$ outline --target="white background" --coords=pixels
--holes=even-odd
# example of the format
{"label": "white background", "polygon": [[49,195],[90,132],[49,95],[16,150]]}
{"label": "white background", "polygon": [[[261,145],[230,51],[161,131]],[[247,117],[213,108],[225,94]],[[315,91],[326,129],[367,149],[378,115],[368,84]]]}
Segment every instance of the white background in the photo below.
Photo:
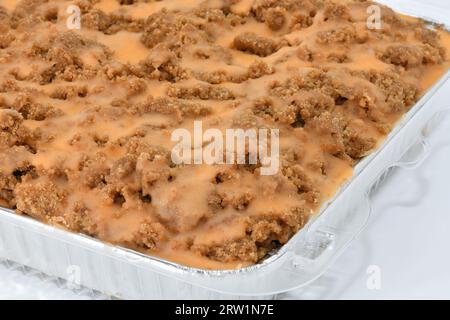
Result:
{"label": "white background", "polygon": [[[374,196],[373,201],[373,215],[367,228],[322,277],[306,288],[289,293],[285,298],[302,299],[318,298],[325,299],[450,299],[450,123],[450,114],[434,132],[430,139],[431,155],[416,169],[398,169],[393,172]],[[57,283],[39,275],[23,271],[19,268],[0,264],[0,299],[88,299],[88,295],[84,293],[76,293],[60,287]],[[444,22],[450,26],[450,0],[384,0],[379,2],[387,3],[407,13],[423,15]],[[433,102],[450,108],[450,80]],[[370,275],[367,270],[371,267],[379,271],[379,289],[372,289],[367,285]]]}

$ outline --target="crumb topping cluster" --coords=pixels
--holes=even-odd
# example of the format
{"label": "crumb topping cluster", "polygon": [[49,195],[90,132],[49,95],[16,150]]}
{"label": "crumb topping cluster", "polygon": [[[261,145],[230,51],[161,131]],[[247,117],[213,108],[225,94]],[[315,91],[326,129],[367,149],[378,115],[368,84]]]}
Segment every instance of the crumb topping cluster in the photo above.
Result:
{"label": "crumb topping cluster", "polygon": [[[393,127],[398,120],[449,67],[447,51],[450,47],[450,37],[446,31],[429,29],[422,21],[401,16],[381,5],[381,29],[368,29],[367,7],[376,3],[361,0],[207,0],[126,1],[118,0],[9,0],[0,2],[0,197],[2,205],[47,223],[191,266],[216,269],[236,268],[256,263],[290,239],[351,174],[355,162],[371,152]],[[205,128],[259,128],[278,129],[280,133],[280,171],[274,176],[261,176],[259,165],[175,165],[171,159],[171,132],[178,128],[192,129],[193,120],[201,120]],[[80,8],[81,30],[68,30],[69,4]]]}

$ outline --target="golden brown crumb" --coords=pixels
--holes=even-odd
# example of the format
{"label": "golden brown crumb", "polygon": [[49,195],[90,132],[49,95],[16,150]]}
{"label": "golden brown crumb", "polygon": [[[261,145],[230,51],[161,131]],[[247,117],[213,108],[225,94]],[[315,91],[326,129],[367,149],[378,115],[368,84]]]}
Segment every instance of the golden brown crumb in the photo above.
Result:
{"label": "golden brown crumb", "polygon": [[17,209],[33,217],[40,219],[44,219],[61,213],[67,194],[50,181],[32,181],[30,182],[24,182],[17,186],[17,187],[14,191]]}
{"label": "golden brown crumb", "polygon": [[286,18],[285,17],[285,10],[281,8],[277,7],[275,8],[271,8],[267,11],[265,15],[265,19],[266,23],[271,30],[277,31],[281,29],[285,23]]}
{"label": "golden brown crumb", "polygon": [[94,236],[98,234],[98,228],[96,223],[92,219],[90,215],[91,213],[87,206],[83,202],[79,201],[74,204],[73,208],[64,215],[64,225],[70,230],[76,232],[82,232]]}
{"label": "golden brown crumb", "polygon": [[238,50],[264,57],[268,56],[278,50],[279,44],[271,39],[266,38],[257,35],[253,33],[247,32],[248,33],[243,33],[237,36],[234,40],[234,47]]}
{"label": "golden brown crumb", "polygon": [[134,236],[134,241],[137,246],[143,247],[147,249],[155,249],[158,245],[164,238],[164,235],[166,232],[165,228],[158,222],[148,223],[150,222],[144,222],[140,224],[139,229]]}
{"label": "golden brown crumb", "polygon": [[258,249],[253,240],[247,239],[243,239],[236,241],[231,241],[227,243],[209,246],[201,245],[192,246],[192,250],[196,251],[200,254],[214,260],[225,262],[239,261],[256,263],[259,260]]}

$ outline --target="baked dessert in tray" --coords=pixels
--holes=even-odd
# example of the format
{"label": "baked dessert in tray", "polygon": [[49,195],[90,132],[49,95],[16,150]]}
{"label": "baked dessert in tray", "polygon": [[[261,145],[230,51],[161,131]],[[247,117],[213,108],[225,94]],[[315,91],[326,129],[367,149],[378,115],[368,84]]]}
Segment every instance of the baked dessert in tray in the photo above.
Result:
{"label": "baked dessert in tray", "polygon": [[[369,1],[331,0],[177,0],[155,1],[89,0],[68,1],[22,0],[0,0],[0,196],[2,205],[46,223],[183,264],[208,269],[231,269],[258,263],[269,251],[286,243],[351,175],[356,162],[374,150],[401,117],[449,68],[450,35],[440,27],[430,29],[425,22],[396,14],[388,8]],[[279,169],[274,175],[261,175],[261,164],[176,164],[170,155],[175,145],[170,133],[181,127],[193,132],[194,121],[201,121],[203,128],[279,129]],[[367,23],[373,14],[380,14],[379,28]]]}

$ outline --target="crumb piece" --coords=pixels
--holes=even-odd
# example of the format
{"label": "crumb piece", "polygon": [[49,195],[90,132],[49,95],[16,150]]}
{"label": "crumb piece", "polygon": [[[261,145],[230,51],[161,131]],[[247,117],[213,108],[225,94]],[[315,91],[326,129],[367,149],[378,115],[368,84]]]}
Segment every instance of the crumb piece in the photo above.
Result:
{"label": "crumb piece", "polygon": [[17,203],[16,205],[18,210],[37,219],[44,220],[49,217],[57,215],[62,212],[66,197],[66,192],[50,181],[32,181],[28,182],[22,183],[15,188],[14,192]]}
{"label": "crumb piece", "polygon": [[191,87],[171,86],[166,93],[171,97],[175,97],[181,99],[189,99],[212,100],[231,100],[235,99],[235,95],[228,89],[223,87],[208,85],[202,85],[201,84]]}
{"label": "crumb piece", "polygon": [[275,8],[271,8],[266,11],[265,16],[265,21],[268,27],[272,30],[277,31],[283,28],[284,25],[286,20],[285,15],[285,11],[283,8],[277,7]]}
{"label": "crumb piece", "polygon": [[258,251],[257,247],[254,242],[249,239],[244,239],[240,240],[227,242],[229,243],[214,245],[215,246],[193,245],[192,250],[196,251],[200,254],[214,260],[223,262],[242,261],[250,262],[254,263],[258,261]]}
{"label": "crumb piece", "polygon": [[351,27],[347,26],[346,27],[342,27],[325,31],[320,31],[317,35],[316,42],[320,44],[326,44],[339,43],[348,44],[354,41],[357,37],[355,29]]}
{"label": "crumb piece", "polygon": [[252,79],[256,79],[261,77],[265,75],[269,75],[274,73],[274,69],[268,65],[268,64],[263,61],[259,60],[257,60],[251,64],[248,69],[248,77]]}
{"label": "crumb piece", "polygon": [[73,205],[73,209],[64,214],[64,225],[70,230],[76,232],[80,232],[85,233],[91,236],[95,236],[98,235],[98,228],[97,224],[93,220],[91,216],[90,217],[91,212],[83,202],[79,201]]}
{"label": "crumb piece", "polygon": [[133,242],[139,247],[151,250],[155,249],[159,246],[160,242],[164,240],[166,232],[167,232],[163,225],[157,222],[142,222],[139,227],[139,229],[134,235]]}
{"label": "crumb piece", "polygon": [[274,40],[263,37],[250,32],[246,32],[239,35],[234,39],[234,47],[238,50],[249,53],[257,55],[261,57],[265,57],[271,55],[279,49],[279,44],[274,41]]}

